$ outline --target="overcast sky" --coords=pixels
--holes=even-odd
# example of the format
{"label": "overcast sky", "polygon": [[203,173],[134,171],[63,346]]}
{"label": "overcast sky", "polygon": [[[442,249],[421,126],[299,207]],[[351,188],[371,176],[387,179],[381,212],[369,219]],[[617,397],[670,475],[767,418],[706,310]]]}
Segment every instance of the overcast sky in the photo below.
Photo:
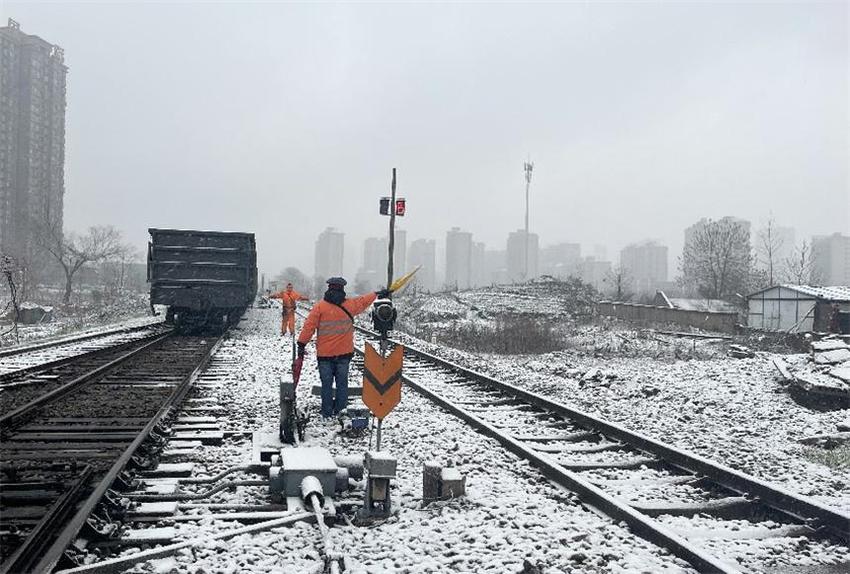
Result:
{"label": "overcast sky", "polygon": [[685,227],[701,217],[740,216],[758,224],[772,213],[779,224],[795,226],[798,236],[850,230],[848,3],[772,3],[367,4],[31,2],[0,1],[0,17],[19,20],[22,30],[64,47],[68,67],[66,225],[70,230],[110,222],[141,248],[150,225],[249,231],[257,233],[261,268],[269,273],[291,264],[312,272],[314,238],[328,225],[346,232],[348,274],[359,264],[361,239],[385,233],[386,220],[377,215],[377,198],[389,191],[391,167],[399,168],[399,194],[408,197],[407,238],[433,237],[442,245],[448,227],[461,226],[492,248],[504,248],[507,232],[523,226],[523,160],[534,160],[531,226],[544,244],[566,241],[607,245],[612,259],[626,243],[654,237],[671,245],[671,272]]}

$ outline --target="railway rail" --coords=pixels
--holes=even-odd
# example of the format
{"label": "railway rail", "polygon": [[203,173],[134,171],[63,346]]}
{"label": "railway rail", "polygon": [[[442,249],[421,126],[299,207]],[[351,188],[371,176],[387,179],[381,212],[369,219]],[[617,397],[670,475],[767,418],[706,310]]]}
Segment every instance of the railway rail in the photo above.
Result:
{"label": "railway rail", "polygon": [[137,327],[116,329],[25,346],[0,350],[0,383],[4,383],[77,361],[82,357],[94,357],[101,353],[110,352],[123,345],[127,346],[163,333],[171,329],[160,322]]}
{"label": "railway rail", "polygon": [[[778,536],[792,536],[815,540],[827,539],[845,545],[850,541],[850,515],[805,497],[540,395],[471,370],[406,344],[404,383],[542,471],[551,480],[577,494],[586,503],[618,521],[624,521],[638,535],[684,559],[700,572],[740,573],[737,563],[713,555],[699,542],[711,539],[760,539]],[[377,339],[375,332],[356,326],[359,343]],[[699,524],[687,523],[699,516]],[[743,520],[749,527],[740,527]]]}
{"label": "railway rail", "polygon": [[0,417],[0,460],[0,501],[3,507],[0,530],[0,574],[15,572],[48,572],[58,565],[74,565],[75,547],[116,536],[115,519],[126,510],[116,493],[132,484],[132,471],[150,468],[157,463],[157,452],[169,431],[169,422],[175,410],[221,341],[220,337],[176,337],[167,332],[159,334],[130,352],[80,375],[56,389]]}

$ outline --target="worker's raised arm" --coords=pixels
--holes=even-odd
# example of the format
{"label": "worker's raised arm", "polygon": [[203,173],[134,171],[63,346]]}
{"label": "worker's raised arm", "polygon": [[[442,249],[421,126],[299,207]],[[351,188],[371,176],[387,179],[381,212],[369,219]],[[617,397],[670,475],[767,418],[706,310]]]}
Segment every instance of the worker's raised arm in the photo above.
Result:
{"label": "worker's raised arm", "polygon": [[284,295],[284,291],[280,291],[269,296],[268,298],[271,299],[277,299],[282,300]]}
{"label": "worker's raised arm", "polygon": [[373,292],[355,298],[346,300],[345,303],[345,307],[354,315],[362,313],[374,302],[377,297],[377,293]]}

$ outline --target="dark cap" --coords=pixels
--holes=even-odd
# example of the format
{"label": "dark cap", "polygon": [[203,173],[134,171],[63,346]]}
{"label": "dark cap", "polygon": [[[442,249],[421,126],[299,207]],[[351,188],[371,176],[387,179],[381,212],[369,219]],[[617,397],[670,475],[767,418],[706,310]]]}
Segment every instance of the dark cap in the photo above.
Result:
{"label": "dark cap", "polygon": [[348,283],[347,282],[344,278],[340,277],[332,277],[326,280],[328,285],[333,285],[344,286]]}

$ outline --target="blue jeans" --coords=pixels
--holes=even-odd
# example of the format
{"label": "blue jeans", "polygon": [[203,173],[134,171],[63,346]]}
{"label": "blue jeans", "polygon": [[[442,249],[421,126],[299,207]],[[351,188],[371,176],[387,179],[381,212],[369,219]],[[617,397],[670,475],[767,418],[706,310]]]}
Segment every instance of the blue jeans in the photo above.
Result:
{"label": "blue jeans", "polygon": [[[345,356],[344,357],[324,358],[318,358],[318,367],[321,384],[321,416],[328,417],[338,414],[346,408],[348,396],[348,374],[351,357]],[[336,392],[334,398],[333,387],[334,381],[336,381]]]}

